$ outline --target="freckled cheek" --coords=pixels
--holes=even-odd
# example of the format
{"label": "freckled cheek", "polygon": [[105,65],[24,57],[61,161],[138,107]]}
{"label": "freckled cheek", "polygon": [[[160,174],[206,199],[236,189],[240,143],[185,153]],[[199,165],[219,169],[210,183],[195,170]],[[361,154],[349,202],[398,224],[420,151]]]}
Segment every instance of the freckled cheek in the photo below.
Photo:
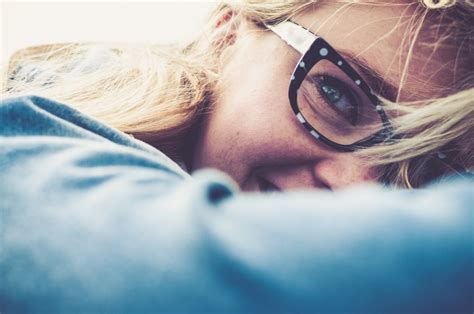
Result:
{"label": "freckled cheek", "polygon": [[288,99],[288,81],[282,77],[290,76],[276,71],[264,71],[260,68],[258,72],[266,75],[249,75],[248,71],[244,69],[239,78],[231,77],[227,81],[226,88],[222,89],[216,102],[210,123],[208,146],[208,159],[212,161],[212,166],[216,166],[232,175],[238,180],[237,176],[242,177],[256,165],[264,163],[269,156],[277,153],[282,149],[288,149],[287,145],[281,145],[282,139],[292,132],[294,115],[291,110]]}
{"label": "freckled cheek", "polygon": [[376,182],[378,179],[378,174],[377,176],[378,171],[374,168],[367,168],[365,172],[364,172],[362,176],[361,181],[366,182]]}
{"label": "freckled cheek", "polygon": [[241,142],[240,148],[242,149],[240,158],[250,165],[260,165],[270,158],[288,154],[289,152],[297,150],[301,146],[310,146],[314,143],[312,138],[308,140],[305,136],[305,131],[297,120],[290,106],[286,86],[284,91],[278,90],[268,93],[264,91],[252,98],[247,98],[245,102],[246,112],[239,117],[239,123],[237,124],[240,129],[239,138]]}
{"label": "freckled cheek", "polygon": [[377,181],[378,175],[380,169],[378,169],[364,160],[358,158],[354,158],[354,160],[352,163],[353,180],[359,182],[373,182]]}
{"label": "freckled cheek", "polygon": [[249,109],[244,112],[230,115],[222,119],[219,125],[215,124],[208,144],[212,146],[210,152],[211,154],[210,159],[223,170],[228,172],[235,177],[241,177],[246,175],[256,166],[264,164],[269,157],[283,153],[280,151],[289,149],[290,143],[282,144],[287,138],[285,132],[290,130],[291,121],[284,111],[276,108],[270,108],[260,103],[251,103],[249,100],[244,107]]}

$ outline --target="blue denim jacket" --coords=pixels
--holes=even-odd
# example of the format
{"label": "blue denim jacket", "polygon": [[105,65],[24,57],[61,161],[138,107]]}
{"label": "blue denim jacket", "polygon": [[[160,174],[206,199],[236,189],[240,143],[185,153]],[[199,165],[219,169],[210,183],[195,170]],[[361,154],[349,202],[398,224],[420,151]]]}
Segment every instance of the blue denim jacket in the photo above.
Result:
{"label": "blue denim jacket", "polygon": [[0,107],[0,181],[1,245],[0,312],[5,313],[28,312],[48,313],[59,312],[175,312],[256,313],[413,312],[472,313],[474,288],[474,180],[467,178],[450,180],[418,190],[392,190],[374,185],[362,185],[336,192],[318,191],[298,191],[273,195],[240,192],[234,182],[224,174],[215,170],[201,170],[190,176],[161,152],[64,105],[47,99],[33,96],[2,100]]}

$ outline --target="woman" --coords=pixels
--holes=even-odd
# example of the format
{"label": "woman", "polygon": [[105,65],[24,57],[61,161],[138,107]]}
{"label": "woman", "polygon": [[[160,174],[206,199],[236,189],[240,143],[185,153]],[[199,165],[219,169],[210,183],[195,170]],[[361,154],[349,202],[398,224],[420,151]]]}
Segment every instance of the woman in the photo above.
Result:
{"label": "woman", "polygon": [[[7,310],[92,310],[255,311],[461,311],[470,309],[473,289],[469,279],[472,274],[471,204],[472,180],[462,177],[424,191],[386,191],[376,187],[343,190],[333,194],[325,191],[276,195],[272,198],[255,195],[235,195],[234,181],[245,191],[267,191],[309,188],[336,190],[356,183],[376,181],[415,187],[457,173],[463,177],[472,166],[473,83],[472,78],[472,3],[449,1],[351,3],[249,2],[218,6],[202,38],[185,47],[135,47],[88,44],[55,46],[18,53],[12,61],[5,95],[35,94],[45,97],[11,98],[3,101],[1,114],[3,150],[0,161],[5,184],[1,189],[6,237],[3,262],[8,270],[2,294]],[[231,181],[219,172],[196,171],[210,166],[230,174]],[[107,124],[154,146],[157,150],[127,136]],[[193,181],[183,172],[174,162],[193,173]],[[82,114],[51,99],[73,106]]]}
{"label": "woman", "polygon": [[[9,83],[7,95],[39,94],[61,101],[156,147],[191,171],[205,167],[214,167],[229,173],[244,190],[255,190],[260,186],[282,189],[309,187],[338,188],[355,182],[381,180],[406,186],[419,186],[437,177],[472,167],[472,80],[471,27],[472,7],[469,3],[449,1],[427,2],[408,1],[397,3],[326,5],[321,9],[317,3],[280,4],[256,2],[242,3],[233,8],[223,5],[216,9],[206,31],[201,38],[183,49],[176,47],[111,47],[95,44],[61,46],[17,54],[11,68],[15,79]],[[389,118],[393,141],[354,153],[343,153],[359,148],[355,145],[349,149],[326,145],[312,135],[300,125],[291,106],[304,106],[298,102],[290,105],[288,99],[289,79],[303,52],[292,48],[265,26],[285,20],[295,22],[323,38],[347,60],[384,104],[383,111]],[[347,130],[328,130],[324,137],[341,136],[334,143],[352,144],[380,130],[380,116],[376,113],[374,130],[363,130],[354,138],[346,136],[358,109],[348,103],[362,102],[367,106],[377,107],[378,102],[365,96],[358,86],[347,85],[348,76],[323,59],[311,71],[329,71],[331,75],[342,75],[343,79],[323,85],[345,96],[338,104],[342,109],[332,104],[327,119],[330,125],[349,125]],[[33,64],[44,73],[30,72]],[[328,91],[323,94],[312,90],[320,97],[329,97]],[[357,121],[361,130],[368,121]],[[312,121],[316,130],[321,121]],[[334,110],[339,117],[334,121]]]}

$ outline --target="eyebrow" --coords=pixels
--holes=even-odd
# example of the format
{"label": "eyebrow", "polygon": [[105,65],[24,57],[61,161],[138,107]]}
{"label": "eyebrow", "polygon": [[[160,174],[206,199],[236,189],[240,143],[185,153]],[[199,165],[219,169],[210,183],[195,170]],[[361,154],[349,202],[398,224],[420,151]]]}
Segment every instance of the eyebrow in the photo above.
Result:
{"label": "eyebrow", "polygon": [[387,99],[391,101],[396,101],[397,96],[399,88],[394,85],[386,80],[380,72],[371,67],[365,58],[357,56],[350,51],[342,49],[336,49],[349,63],[355,67],[367,83],[371,89],[375,94]]}

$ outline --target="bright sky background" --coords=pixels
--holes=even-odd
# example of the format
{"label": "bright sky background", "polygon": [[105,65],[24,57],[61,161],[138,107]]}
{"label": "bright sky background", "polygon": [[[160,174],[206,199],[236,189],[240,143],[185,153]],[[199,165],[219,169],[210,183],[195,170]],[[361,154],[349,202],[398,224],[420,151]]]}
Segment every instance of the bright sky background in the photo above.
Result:
{"label": "bright sky background", "polygon": [[71,0],[53,1],[8,1],[0,0],[1,6],[1,62],[6,61],[11,54],[21,48],[34,45],[49,43],[81,41],[159,42],[164,43],[190,39],[197,35],[208,14],[218,1],[156,1],[112,1],[108,0],[96,1],[75,1]]}

